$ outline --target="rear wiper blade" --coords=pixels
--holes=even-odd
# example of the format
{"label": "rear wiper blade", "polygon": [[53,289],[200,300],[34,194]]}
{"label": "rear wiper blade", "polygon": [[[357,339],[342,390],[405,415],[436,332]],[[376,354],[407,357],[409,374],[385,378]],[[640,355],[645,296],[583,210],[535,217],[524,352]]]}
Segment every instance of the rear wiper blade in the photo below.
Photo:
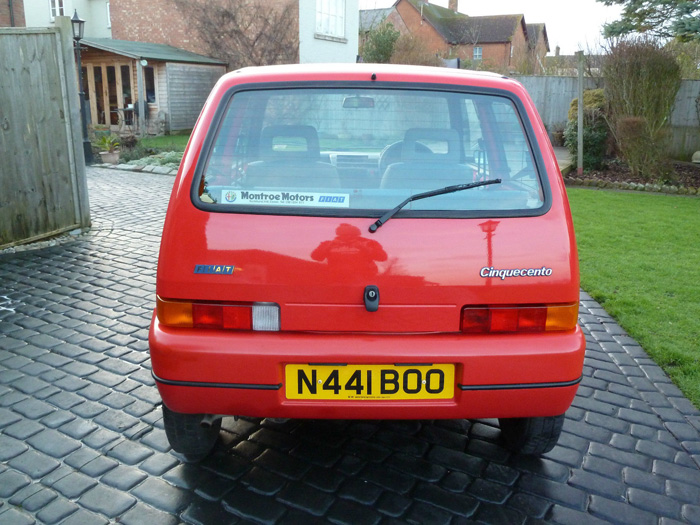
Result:
{"label": "rear wiper blade", "polygon": [[409,197],[397,206],[383,215],[369,227],[369,231],[373,233],[409,203],[413,201],[440,195],[452,193],[488,185],[501,183],[501,179],[489,180],[466,184],[454,185],[438,189],[416,194]]}

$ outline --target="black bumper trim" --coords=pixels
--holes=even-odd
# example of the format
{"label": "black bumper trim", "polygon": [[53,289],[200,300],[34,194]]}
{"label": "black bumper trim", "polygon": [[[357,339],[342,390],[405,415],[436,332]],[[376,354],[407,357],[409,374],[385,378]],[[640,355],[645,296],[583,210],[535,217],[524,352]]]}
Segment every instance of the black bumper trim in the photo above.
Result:
{"label": "black bumper trim", "polygon": [[163,379],[155,375],[155,373],[151,372],[155,381],[162,384],[173,386],[191,387],[210,388],[224,388],[233,389],[256,390],[280,390],[282,387],[282,383],[276,384],[247,384],[225,383],[198,382],[194,381],[179,381]]}
{"label": "black bumper trim", "polygon": [[546,388],[569,387],[579,384],[582,380],[582,376],[574,380],[563,382],[541,383],[512,384],[496,385],[463,385],[459,384],[458,388],[463,391],[500,390],[514,390],[529,389]]}

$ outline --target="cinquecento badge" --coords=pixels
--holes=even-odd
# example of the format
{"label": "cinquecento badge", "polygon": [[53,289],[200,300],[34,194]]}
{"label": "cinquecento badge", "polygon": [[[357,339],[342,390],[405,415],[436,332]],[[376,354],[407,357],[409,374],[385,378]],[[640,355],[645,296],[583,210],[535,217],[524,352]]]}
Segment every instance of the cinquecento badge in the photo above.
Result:
{"label": "cinquecento badge", "polygon": [[540,268],[505,269],[497,269],[493,267],[483,267],[480,271],[479,275],[483,278],[499,278],[502,280],[512,277],[548,277],[552,275],[553,270],[544,266]]}

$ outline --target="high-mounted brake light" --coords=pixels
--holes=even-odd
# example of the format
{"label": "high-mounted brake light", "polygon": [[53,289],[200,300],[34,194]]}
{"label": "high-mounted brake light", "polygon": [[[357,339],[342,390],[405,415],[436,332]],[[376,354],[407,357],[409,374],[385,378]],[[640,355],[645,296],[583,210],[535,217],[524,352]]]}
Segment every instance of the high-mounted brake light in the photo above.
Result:
{"label": "high-mounted brake light", "polygon": [[511,333],[557,331],[564,331],[574,329],[578,320],[578,303],[564,305],[503,306],[491,306],[463,307],[461,321],[461,331],[465,333]]}
{"label": "high-mounted brake light", "polygon": [[264,331],[279,331],[280,325],[279,306],[274,303],[222,303],[169,301],[157,297],[156,313],[159,321],[163,326],[189,328],[203,328]]}

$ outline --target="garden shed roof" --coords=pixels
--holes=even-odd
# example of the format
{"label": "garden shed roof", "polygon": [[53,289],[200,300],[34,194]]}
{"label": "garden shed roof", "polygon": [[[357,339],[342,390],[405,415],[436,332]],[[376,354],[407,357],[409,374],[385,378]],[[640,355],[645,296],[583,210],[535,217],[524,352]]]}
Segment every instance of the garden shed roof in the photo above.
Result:
{"label": "garden shed roof", "polygon": [[86,38],[81,40],[81,44],[97,49],[125,56],[134,59],[139,59],[156,60],[170,62],[197,63],[200,64],[227,65],[223,61],[177,48],[170,45],[141,42],[136,42],[104,38]]}

